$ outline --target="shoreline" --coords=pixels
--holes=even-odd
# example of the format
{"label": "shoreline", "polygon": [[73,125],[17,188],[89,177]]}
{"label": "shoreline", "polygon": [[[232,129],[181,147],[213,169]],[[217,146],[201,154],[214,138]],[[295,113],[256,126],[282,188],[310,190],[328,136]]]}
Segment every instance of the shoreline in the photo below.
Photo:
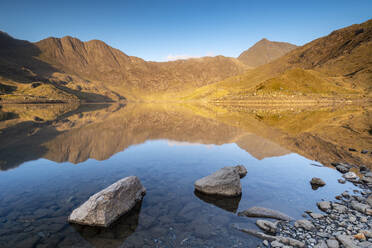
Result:
{"label": "shoreline", "polygon": [[[359,177],[353,172],[346,170],[342,172],[337,168],[344,179],[338,179],[339,183],[344,184],[347,180],[360,189],[351,192],[345,191],[341,195],[336,195],[334,200],[324,200],[317,202],[318,212],[314,212],[309,210],[305,210],[300,220],[292,221],[280,221],[272,222],[265,219],[260,219],[255,223],[262,232],[252,229],[245,229],[238,226],[232,226],[238,230],[244,232],[262,239],[262,245],[257,247],[296,247],[303,248],[307,247],[316,248],[356,248],[360,247],[365,248],[372,248],[372,172],[364,166],[358,166],[361,177]],[[341,166],[346,167],[346,164],[338,163],[334,163],[335,168]]]}
{"label": "shoreline", "polygon": [[133,100],[105,101],[92,101],[92,102],[80,99],[74,100],[37,98],[35,99],[2,99],[0,94],[0,104],[62,104],[77,103],[84,104],[123,103],[121,102],[130,103],[148,103],[175,104],[173,103],[182,104],[204,104],[227,105],[233,106],[246,105],[254,106],[255,105],[276,105],[280,106],[296,104],[297,105],[312,105],[310,106],[318,105],[322,106],[326,105],[345,104],[372,104],[372,97],[343,97],[342,96],[336,97],[324,97],[320,96],[310,97],[299,97],[294,95],[290,96],[255,96],[247,97],[243,99],[231,100],[228,99],[224,100],[209,99],[187,100],[181,98],[173,100],[147,100],[143,99]]}

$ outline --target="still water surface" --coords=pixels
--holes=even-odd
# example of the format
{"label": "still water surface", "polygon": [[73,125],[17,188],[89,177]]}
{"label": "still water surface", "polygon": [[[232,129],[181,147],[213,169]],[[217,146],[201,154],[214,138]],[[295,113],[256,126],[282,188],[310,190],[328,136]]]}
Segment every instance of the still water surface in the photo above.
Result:
{"label": "still water surface", "polygon": [[[188,143],[182,128],[178,130],[181,139],[159,138],[145,139],[144,143],[137,140],[125,148],[100,161],[90,158],[82,162],[56,162],[44,158],[23,162],[18,167],[0,171],[0,247],[256,247],[261,241],[256,238],[240,232],[231,226],[235,223],[247,227],[255,228],[255,219],[237,216],[238,212],[253,206],[261,206],[276,209],[298,219],[307,210],[319,211],[314,204],[322,199],[330,199],[346,190],[353,190],[354,186],[350,183],[340,184],[336,181],[341,175],[332,168],[315,166],[311,164],[320,164],[288,150],[269,156],[254,156],[233,141],[217,142],[209,141],[204,144],[193,141]],[[134,174],[139,177],[147,192],[142,202],[132,211],[118,220],[112,227],[107,229],[86,227],[68,224],[67,218],[71,211],[87,200],[90,196],[120,179]],[[195,194],[193,185],[194,181],[225,166],[243,164],[249,173],[241,180],[243,193],[241,198],[229,199],[218,199]],[[312,177],[320,177],[328,184],[314,191],[309,183]],[[238,136],[250,137],[247,142],[253,138],[249,132]],[[13,150],[21,157],[26,150]],[[72,150],[68,153],[78,154],[82,151]],[[176,137],[177,131],[171,136]],[[209,135],[204,133],[203,138]]]}

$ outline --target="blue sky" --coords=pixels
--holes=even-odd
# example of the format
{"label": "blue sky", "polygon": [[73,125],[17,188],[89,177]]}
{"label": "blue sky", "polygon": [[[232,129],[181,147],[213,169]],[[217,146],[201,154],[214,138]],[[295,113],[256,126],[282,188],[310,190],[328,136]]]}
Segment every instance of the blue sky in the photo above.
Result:
{"label": "blue sky", "polygon": [[298,45],[302,45],[314,39],[328,34],[333,30],[356,23],[360,23],[372,18],[372,0],[346,1],[342,0],[332,1],[250,1],[246,0],[238,1],[201,0],[145,1],[141,0],[125,1],[76,1],[0,0],[0,30],[4,31],[16,38],[37,41],[51,36],[58,37],[69,35],[85,41],[93,39],[99,39],[129,55],[137,56],[149,60],[159,61],[190,56],[221,55],[236,57],[243,51],[264,37],[270,40],[291,42]]}

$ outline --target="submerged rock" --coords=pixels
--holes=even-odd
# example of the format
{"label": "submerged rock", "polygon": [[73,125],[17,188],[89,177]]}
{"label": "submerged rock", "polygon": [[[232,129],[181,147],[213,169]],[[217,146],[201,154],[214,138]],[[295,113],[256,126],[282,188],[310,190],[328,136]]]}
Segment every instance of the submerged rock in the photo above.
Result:
{"label": "submerged rock", "polygon": [[135,176],[131,176],[122,179],[90,197],[86,202],[72,212],[68,219],[69,222],[84,225],[107,227],[122,215],[129,212],[138,202],[140,202],[145,194],[146,190],[142,185],[139,179]]}
{"label": "submerged rock", "polygon": [[276,236],[268,235],[264,233],[251,229],[243,228],[236,224],[231,225],[236,229],[240,231],[254,236],[259,238],[263,240],[273,241],[277,239],[277,237]]}
{"label": "submerged rock", "polygon": [[257,226],[263,230],[269,233],[275,234],[277,230],[277,224],[270,221],[264,220],[257,220],[256,223]]}
{"label": "submerged rock", "polygon": [[346,180],[342,179],[338,179],[338,182],[342,184],[345,184],[346,182]]}
{"label": "submerged rock", "polygon": [[194,185],[196,190],[201,192],[205,194],[219,195],[226,196],[236,196],[241,195],[242,191],[241,182],[240,184],[240,179],[244,173],[243,166],[230,166],[228,167],[224,167],[210,175],[202,178],[196,181]]}
{"label": "submerged rock", "polygon": [[313,189],[315,190],[319,187],[321,187],[327,184],[320,178],[315,177],[311,179],[310,183]]}
{"label": "submerged rock", "polygon": [[252,207],[248,209],[238,213],[239,216],[255,217],[270,218],[287,221],[289,221],[293,219],[289,216],[281,212],[274,210],[262,207]]}
{"label": "submerged rock", "polygon": [[247,169],[242,165],[238,165],[234,167],[238,170],[238,171],[240,178],[241,178],[245,177],[247,173]]}

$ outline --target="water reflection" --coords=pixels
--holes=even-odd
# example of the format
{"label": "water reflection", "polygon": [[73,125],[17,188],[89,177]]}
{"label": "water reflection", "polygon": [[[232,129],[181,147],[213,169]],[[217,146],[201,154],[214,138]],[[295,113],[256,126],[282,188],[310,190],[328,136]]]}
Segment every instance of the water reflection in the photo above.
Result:
{"label": "water reflection", "polygon": [[203,193],[196,190],[195,189],[194,193],[196,197],[209,204],[212,204],[220,208],[230,212],[236,213],[239,207],[239,203],[241,199],[241,195],[240,195],[236,197],[226,197],[215,195],[211,195],[203,194]]}
{"label": "water reflection", "polygon": [[16,113],[8,112],[3,112],[1,109],[1,105],[0,108],[0,121],[12,120],[13,119],[19,118],[19,117]]}
{"label": "water reflection", "polygon": [[[285,155],[294,152],[327,165],[338,161],[372,166],[371,157],[372,143],[369,131],[371,123],[369,107],[361,106],[333,107],[317,109],[274,109],[270,110],[245,107],[229,107],[228,109],[214,106],[143,104],[129,104],[128,106],[120,105],[91,105],[78,107],[51,107],[40,110],[28,107],[19,109],[13,106],[2,107],[12,111],[21,117],[16,121],[12,120],[0,122],[0,165],[2,170],[13,168],[26,161],[36,159],[41,157],[58,162],[65,162],[80,163],[89,159],[104,160],[116,153],[134,145],[143,143],[149,140],[165,139],[181,142],[218,145],[231,143],[235,143],[258,159]],[[357,148],[357,152],[349,151],[349,147]],[[360,150],[368,150],[367,154],[362,154]],[[16,154],[13,152],[21,150],[23,154]],[[45,121],[35,121],[36,117]]]}
{"label": "water reflection", "polygon": [[71,224],[76,231],[87,241],[94,247],[101,248],[113,248],[120,247],[129,236],[134,233],[138,225],[142,202],[139,202],[131,211],[121,217],[113,223],[110,227],[106,228],[98,227],[84,226],[76,224]]}

